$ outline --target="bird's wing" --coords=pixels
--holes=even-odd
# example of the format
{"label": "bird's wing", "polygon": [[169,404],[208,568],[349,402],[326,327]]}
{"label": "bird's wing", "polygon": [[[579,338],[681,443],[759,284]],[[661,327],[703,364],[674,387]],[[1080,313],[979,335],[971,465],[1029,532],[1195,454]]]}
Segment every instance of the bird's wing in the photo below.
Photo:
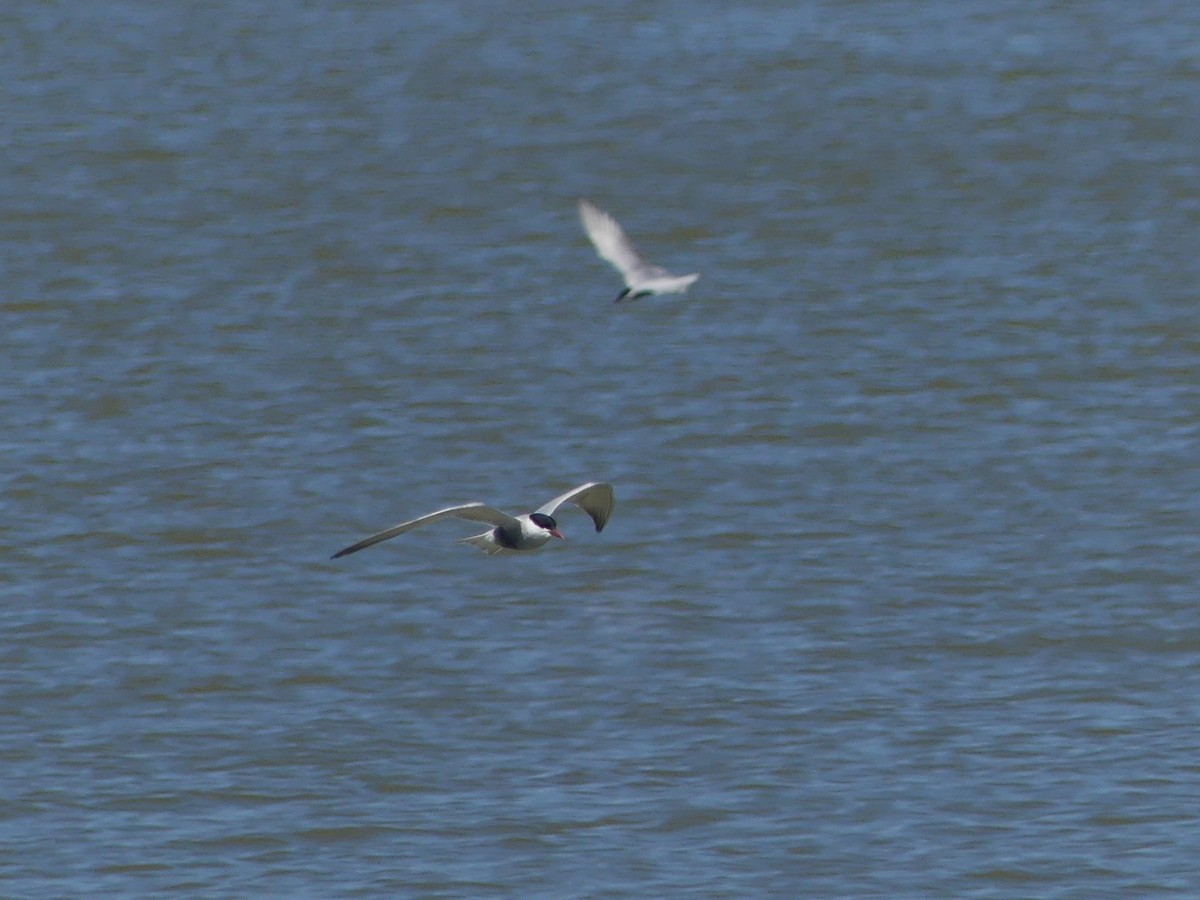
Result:
{"label": "bird's wing", "polygon": [[638,282],[669,275],[668,271],[644,261],[620,225],[614,218],[587,199],[580,199],[578,205],[581,221],[599,256],[613,265],[622,275],[627,285],[632,287]]}
{"label": "bird's wing", "polygon": [[520,523],[513,517],[501,511],[481,503],[475,502],[447,508],[399,524],[370,536],[333,554],[334,559],[356,552],[426,524],[448,518],[457,518],[504,527],[520,527]]}
{"label": "bird's wing", "polygon": [[593,520],[597,532],[602,531],[616,505],[612,485],[602,482],[590,482],[579,486],[555,498],[539,508],[536,512],[552,516],[563,503],[571,502],[583,509]]}

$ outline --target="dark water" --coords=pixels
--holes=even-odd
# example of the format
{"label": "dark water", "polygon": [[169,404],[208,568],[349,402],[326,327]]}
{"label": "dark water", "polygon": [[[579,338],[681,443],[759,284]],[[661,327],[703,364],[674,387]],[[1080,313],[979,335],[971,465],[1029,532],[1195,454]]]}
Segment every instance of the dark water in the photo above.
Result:
{"label": "dark water", "polygon": [[[1188,2],[503,3],[102,3],[15,3],[0,12],[2,347],[0,891],[4,896],[1121,897],[1200,894],[1199,470],[1200,7]],[[602,536],[575,510],[561,515],[569,542],[528,558],[489,558],[453,543],[473,526],[445,523],[332,563],[334,549],[405,517],[476,498],[519,511],[590,478],[614,482],[618,511]],[[704,275],[688,297],[613,307],[619,283],[582,237],[573,208],[578,195],[610,208],[658,263]]]}

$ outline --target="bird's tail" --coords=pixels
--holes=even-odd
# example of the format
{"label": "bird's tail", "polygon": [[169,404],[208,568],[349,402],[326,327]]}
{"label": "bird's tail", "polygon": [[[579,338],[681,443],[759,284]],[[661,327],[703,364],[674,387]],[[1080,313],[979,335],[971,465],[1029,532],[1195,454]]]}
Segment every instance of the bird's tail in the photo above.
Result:
{"label": "bird's tail", "polygon": [[496,542],[491,530],[479,534],[461,539],[457,542],[473,546],[490,555],[496,555],[504,549]]}

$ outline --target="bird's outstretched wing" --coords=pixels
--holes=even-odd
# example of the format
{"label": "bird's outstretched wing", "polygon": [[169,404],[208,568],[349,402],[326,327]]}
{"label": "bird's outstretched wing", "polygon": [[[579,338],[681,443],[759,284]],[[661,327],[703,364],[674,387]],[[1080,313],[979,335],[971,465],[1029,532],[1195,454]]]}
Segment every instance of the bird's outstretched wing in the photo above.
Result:
{"label": "bird's outstretched wing", "polygon": [[615,506],[615,498],[612,485],[602,482],[590,482],[579,486],[555,498],[539,508],[536,512],[552,516],[563,503],[571,502],[583,509],[593,520],[597,533],[603,530]]}
{"label": "bird's outstretched wing", "polygon": [[456,518],[510,528],[515,527],[519,529],[520,523],[513,517],[501,511],[478,502],[446,508],[399,524],[364,539],[337,552],[332,558],[336,559],[356,552],[426,524],[448,518]]}
{"label": "bird's outstretched wing", "polygon": [[581,221],[599,256],[613,265],[621,274],[628,286],[632,287],[639,283],[655,278],[669,277],[670,273],[658,266],[649,263],[643,259],[618,222],[609,214],[587,199],[579,199],[578,206]]}

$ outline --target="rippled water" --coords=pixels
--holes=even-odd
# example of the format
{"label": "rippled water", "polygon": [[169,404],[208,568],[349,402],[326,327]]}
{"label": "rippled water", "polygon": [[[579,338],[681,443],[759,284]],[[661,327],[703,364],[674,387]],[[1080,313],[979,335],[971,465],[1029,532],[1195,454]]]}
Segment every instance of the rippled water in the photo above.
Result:
{"label": "rippled water", "polygon": [[[1189,3],[553,3],[145,3],[19,4],[0,12],[4,218],[0,616],[6,636],[0,692],[0,888],[5,896],[151,895],[1124,897],[1200,893],[1197,732],[1200,725],[1198,276],[1200,9]],[[390,523],[466,499],[521,511],[590,478],[614,482],[619,506],[603,535],[574,509],[560,516],[569,540],[535,556],[493,559],[453,543],[473,526],[443,523],[336,562],[331,552]],[[579,195],[612,210],[656,263],[704,275],[688,297],[612,306],[620,282],[587,245],[574,213]]]}

